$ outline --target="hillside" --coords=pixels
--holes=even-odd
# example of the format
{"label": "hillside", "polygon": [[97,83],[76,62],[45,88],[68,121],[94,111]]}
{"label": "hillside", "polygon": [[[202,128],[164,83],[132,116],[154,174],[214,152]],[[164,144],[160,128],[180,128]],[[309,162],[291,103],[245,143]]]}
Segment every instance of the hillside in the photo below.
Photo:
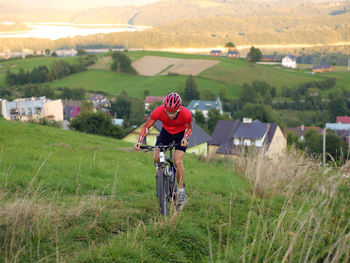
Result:
{"label": "hillside", "polygon": [[[321,168],[297,154],[287,156],[277,164],[263,159],[247,159],[247,167],[226,160],[205,162],[189,154],[185,156],[187,204],[184,210],[177,214],[172,211],[167,221],[159,214],[155,192],[154,168],[152,164],[152,154],[138,153],[130,151],[131,144],[107,138],[18,122],[8,122],[0,119],[0,260],[6,262],[198,262],[226,262],[274,260],[280,262],[287,258],[294,262],[299,260],[322,261],[326,258],[332,258],[334,262],[346,262],[349,257],[348,245],[350,240],[348,225],[349,208],[348,181],[335,173],[329,179]],[[248,181],[253,182],[252,186],[234,171],[246,174]],[[260,174],[264,179],[260,181]]]}
{"label": "hillside", "polygon": [[[96,44],[111,45],[125,45],[126,41],[131,48],[198,48],[203,47],[212,48],[232,41],[237,45],[288,44],[303,45],[318,44],[336,46],[343,42],[346,47],[349,43],[350,17],[350,6],[348,1],[331,2],[325,1],[256,1],[221,1],[217,0],[195,1],[168,0],[140,6],[111,7],[81,8],[80,10],[50,9],[44,12],[40,7],[36,8],[2,5],[3,13],[0,13],[0,20],[13,20],[21,22],[67,22],[77,24],[124,24],[153,26],[154,28],[141,32],[128,32],[82,37],[70,38],[53,41],[39,40],[24,41],[20,40],[8,42],[0,41],[0,50],[9,46],[13,49],[20,49],[24,46],[31,49],[48,46],[55,47]],[[345,47],[337,47],[337,51],[349,53],[349,49]]]}

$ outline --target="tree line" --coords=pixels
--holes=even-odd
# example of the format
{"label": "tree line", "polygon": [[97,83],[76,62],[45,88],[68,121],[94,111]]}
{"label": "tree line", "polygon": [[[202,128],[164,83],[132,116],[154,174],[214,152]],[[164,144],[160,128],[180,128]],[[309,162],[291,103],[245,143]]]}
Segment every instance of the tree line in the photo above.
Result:
{"label": "tree line", "polygon": [[24,71],[22,67],[18,73],[13,73],[9,71],[6,72],[5,83],[9,86],[16,86],[28,84],[36,84],[48,82],[73,74],[81,72],[87,70],[87,67],[95,63],[98,58],[94,55],[87,55],[82,57],[79,57],[75,63],[71,64],[63,60],[54,60],[51,64],[49,69],[46,65],[41,65],[32,69],[31,71]]}

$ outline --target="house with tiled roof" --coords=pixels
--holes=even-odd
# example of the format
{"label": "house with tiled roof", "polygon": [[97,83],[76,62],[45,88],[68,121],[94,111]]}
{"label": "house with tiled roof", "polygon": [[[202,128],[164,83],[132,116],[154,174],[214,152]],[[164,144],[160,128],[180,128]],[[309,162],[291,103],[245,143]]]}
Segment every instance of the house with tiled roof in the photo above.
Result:
{"label": "house with tiled roof", "polygon": [[264,151],[267,156],[271,158],[276,158],[280,155],[283,154],[287,146],[287,141],[279,125],[275,123],[264,123],[257,120],[252,121],[250,118],[244,118],[243,121],[235,121],[219,120],[212,135],[212,140],[208,142],[209,148],[209,154],[214,155],[230,157],[238,157],[245,153],[249,149],[253,148],[260,151]]}
{"label": "house with tiled roof", "polygon": [[336,121],[336,123],[346,123],[350,124],[350,117],[346,116],[337,116]]}
{"label": "house with tiled roof", "polygon": [[[186,152],[195,154],[200,155],[207,156],[208,150],[208,143],[211,139],[211,136],[206,133],[200,126],[193,122],[193,129]],[[159,135],[162,128],[162,123],[158,120],[149,130],[148,134],[145,139],[143,143],[150,145],[155,145],[157,138]],[[140,132],[144,124],[142,124],[125,136],[122,140],[134,143],[136,143],[139,137]]]}
{"label": "house with tiled roof", "polygon": [[276,61],[276,56],[274,55],[262,55],[261,60],[259,61],[265,62],[269,62],[269,61],[273,62]]}
{"label": "house with tiled roof", "polygon": [[187,107],[187,109],[191,111],[192,114],[195,114],[196,111],[201,111],[206,119],[207,117],[208,119],[208,112],[212,109],[217,109],[222,115],[223,113],[223,107],[222,103],[218,97],[216,101],[195,100],[192,100]]}
{"label": "house with tiled roof", "polygon": [[160,102],[164,101],[164,97],[156,96],[146,96],[144,103],[145,103],[145,110],[149,109],[150,105],[158,101],[160,101]]}
{"label": "house with tiled roof", "polygon": [[100,94],[94,94],[89,97],[88,101],[92,102],[94,108],[105,107],[110,107],[111,105],[109,100],[104,96]]}
{"label": "house with tiled roof", "polygon": [[235,50],[230,50],[232,51],[228,51],[227,56],[227,57],[232,58],[240,58],[240,54],[239,51]]}
{"label": "house with tiled roof", "polygon": [[333,71],[333,66],[331,64],[328,64],[324,65],[314,65],[312,69],[313,72],[321,72],[319,73],[329,72]]}
{"label": "house with tiled roof", "polygon": [[211,50],[209,55],[212,56],[222,56],[222,51],[220,50]]}
{"label": "house with tiled roof", "polygon": [[285,128],[284,131],[285,133],[289,133],[293,135],[297,135],[298,136],[300,141],[303,141],[304,139],[305,133],[309,130],[315,130],[318,134],[322,134],[323,129],[321,127],[315,126],[307,126],[301,125],[301,126],[290,128]]}

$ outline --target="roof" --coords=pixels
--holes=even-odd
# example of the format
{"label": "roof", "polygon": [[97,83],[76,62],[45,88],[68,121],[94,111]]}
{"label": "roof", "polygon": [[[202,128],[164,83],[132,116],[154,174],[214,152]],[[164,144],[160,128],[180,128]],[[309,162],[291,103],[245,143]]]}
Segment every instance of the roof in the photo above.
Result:
{"label": "roof", "polygon": [[[210,136],[198,125],[194,122],[193,123],[193,129],[192,134],[189,140],[189,143],[188,148],[207,142],[211,140],[211,136]],[[162,125],[161,121],[157,120],[154,125],[154,126],[157,130],[161,131],[162,127]]]}
{"label": "roof", "polygon": [[228,54],[239,54],[239,52],[237,51],[229,51]]}
{"label": "roof", "polygon": [[192,100],[187,107],[188,110],[200,110],[200,111],[213,109],[214,108],[218,108],[218,110],[222,111],[222,104],[220,100],[212,101],[196,100]]}
{"label": "roof", "polygon": [[212,135],[212,139],[209,142],[210,145],[221,145],[230,138],[232,138],[234,131],[236,130],[240,123],[239,121],[238,121],[219,120],[214,130]]}
{"label": "roof", "polygon": [[223,51],[219,50],[211,50],[211,53],[221,53]]}
{"label": "roof", "polygon": [[44,104],[42,100],[43,99],[25,99],[23,100],[16,100],[11,102],[7,102],[6,104],[7,110],[9,116],[13,116],[15,114],[10,114],[10,110],[13,109],[17,109],[17,107],[22,114],[22,109],[24,109],[25,115],[30,115],[35,113],[37,108],[39,108],[41,109],[41,113],[44,113]]}
{"label": "roof", "polygon": [[338,123],[350,123],[350,117],[346,116],[337,116],[336,121]]}
{"label": "roof", "polygon": [[239,127],[237,129],[233,136],[237,138],[256,139],[261,138],[266,134],[268,126],[268,123],[263,123],[258,120],[256,120],[249,124],[247,124],[241,123]]}
{"label": "roof", "polygon": [[146,103],[151,104],[157,101],[163,101],[164,99],[164,97],[156,96],[146,96],[145,101],[145,105]]}
{"label": "roof", "polygon": [[262,55],[262,58],[275,58],[275,55]]}
{"label": "roof", "polygon": [[267,150],[270,144],[278,126],[278,124],[274,123],[264,123],[256,120],[249,124],[245,124],[239,121],[231,121],[219,120],[212,135],[212,140],[208,143],[211,145],[218,145],[219,147],[216,153],[221,154],[239,154],[246,148],[238,145],[238,147],[234,145],[234,138],[257,139],[261,139],[266,133],[266,138],[264,142],[266,147],[265,150]]}

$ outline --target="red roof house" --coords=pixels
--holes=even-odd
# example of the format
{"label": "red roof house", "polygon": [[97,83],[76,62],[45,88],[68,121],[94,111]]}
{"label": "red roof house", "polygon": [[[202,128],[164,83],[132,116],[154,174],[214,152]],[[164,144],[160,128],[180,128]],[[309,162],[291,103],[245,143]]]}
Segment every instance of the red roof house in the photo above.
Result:
{"label": "red roof house", "polygon": [[337,116],[336,121],[336,123],[345,123],[350,124],[350,117],[346,116]]}

